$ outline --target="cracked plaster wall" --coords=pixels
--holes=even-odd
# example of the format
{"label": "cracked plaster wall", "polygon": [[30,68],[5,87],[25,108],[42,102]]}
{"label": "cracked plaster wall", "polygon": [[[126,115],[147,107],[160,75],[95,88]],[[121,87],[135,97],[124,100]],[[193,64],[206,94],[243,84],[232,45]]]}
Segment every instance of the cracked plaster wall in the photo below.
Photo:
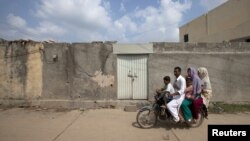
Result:
{"label": "cracked plaster wall", "polygon": [[[56,100],[60,99],[71,100],[113,100],[117,99],[117,82],[116,62],[117,56],[113,54],[113,48],[111,43],[76,43],[72,44],[64,43],[44,43],[29,41],[0,41],[0,100],[7,99],[27,100],[38,99],[43,99]],[[174,66],[181,66],[183,70],[183,74],[186,74],[187,67],[191,66],[196,67],[203,66],[208,68],[213,89],[213,101],[250,101],[249,93],[250,89],[249,70],[250,43],[190,43],[186,44],[180,43],[154,43],[154,53],[149,55],[148,64],[148,82],[149,98],[152,98],[155,89],[162,85],[162,76],[169,75],[174,81],[173,70]]]}
{"label": "cracked plaster wall", "polygon": [[116,56],[112,54],[112,43],[79,43],[74,44],[62,43],[41,43],[39,42],[19,40],[20,41],[0,41],[0,99],[26,100],[39,99],[54,99],[77,100],[93,100],[116,99],[116,84],[115,80],[116,72]]}
{"label": "cracked plaster wall", "polygon": [[[43,71],[44,79],[43,91],[44,97],[49,99],[53,98],[57,99],[90,100],[103,100],[105,99],[109,100],[117,98],[116,93],[116,84],[115,80],[116,72],[116,56],[113,55],[112,44],[102,43],[81,43],[67,44],[65,43],[61,44],[55,43],[57,44],[45,44],[45,53],[48,63],[44,63]],[[53,55],[58,55],[58,61],[53,63]]]}
{"label": "cracked plaster wall", "polygon": [[39,99],[42,94],[42,63],[40,51],[43,47],[43,44],[39,43],[36,43],[28,41],[18,41],[8,42],[2,41],[4,42],[0,42],[0,99],[15,99],[20,100]]}

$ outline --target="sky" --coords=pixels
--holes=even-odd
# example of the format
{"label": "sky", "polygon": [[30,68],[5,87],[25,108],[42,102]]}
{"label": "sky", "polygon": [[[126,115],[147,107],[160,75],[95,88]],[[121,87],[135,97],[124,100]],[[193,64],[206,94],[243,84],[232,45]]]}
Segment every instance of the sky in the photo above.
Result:
{"label": "sky", "polygon": [[38,41],[45,41],[52,40],[56,42],[81,42],[104,41],[116,41],[119,43],[138,43],[161,42],[179,42],[179,27],[204,14],[222,4],[228,0],[0,0],[0,38],[8,40],[13,40],[26,39]]}

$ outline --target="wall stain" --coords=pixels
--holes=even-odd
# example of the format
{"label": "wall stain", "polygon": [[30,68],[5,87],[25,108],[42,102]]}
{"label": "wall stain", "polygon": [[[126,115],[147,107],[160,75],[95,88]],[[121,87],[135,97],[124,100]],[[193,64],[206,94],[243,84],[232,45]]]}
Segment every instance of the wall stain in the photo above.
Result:
{"label": "wall stain", "polygon": [[103,88],[104,87],[112,86],[111,87],[114,85],[115,77],[112,75],[105,75],[100,71],[96,71],[94,77],[90,78],[94,81],[97,82],[99,86]]}

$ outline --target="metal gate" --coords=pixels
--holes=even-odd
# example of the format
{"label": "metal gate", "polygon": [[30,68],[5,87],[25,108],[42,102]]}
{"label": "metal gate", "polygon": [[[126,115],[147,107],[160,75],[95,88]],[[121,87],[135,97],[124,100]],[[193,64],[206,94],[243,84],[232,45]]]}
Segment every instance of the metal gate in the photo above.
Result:
{"label": "metal gate", "polygon": [[146,99],[148,98],[147,91],[148,80],[147,79],[147,61],[148,55],[118,55],[117,62],[117,75],[118,81],[117,79],[118,85],[118,99]]}

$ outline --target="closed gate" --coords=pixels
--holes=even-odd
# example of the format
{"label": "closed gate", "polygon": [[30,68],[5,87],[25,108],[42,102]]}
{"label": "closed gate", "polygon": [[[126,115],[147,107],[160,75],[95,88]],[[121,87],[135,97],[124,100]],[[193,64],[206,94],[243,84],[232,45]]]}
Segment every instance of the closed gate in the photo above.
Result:
{"label": "closed gate", "polygon": [[117,62],[117,75],[118,81],[117,79],[118,85],[118,99],[146,99],[148,98],[147,93],[147,87],[148,83],[147,76],[147,61],[148,55],[118,55]]}

